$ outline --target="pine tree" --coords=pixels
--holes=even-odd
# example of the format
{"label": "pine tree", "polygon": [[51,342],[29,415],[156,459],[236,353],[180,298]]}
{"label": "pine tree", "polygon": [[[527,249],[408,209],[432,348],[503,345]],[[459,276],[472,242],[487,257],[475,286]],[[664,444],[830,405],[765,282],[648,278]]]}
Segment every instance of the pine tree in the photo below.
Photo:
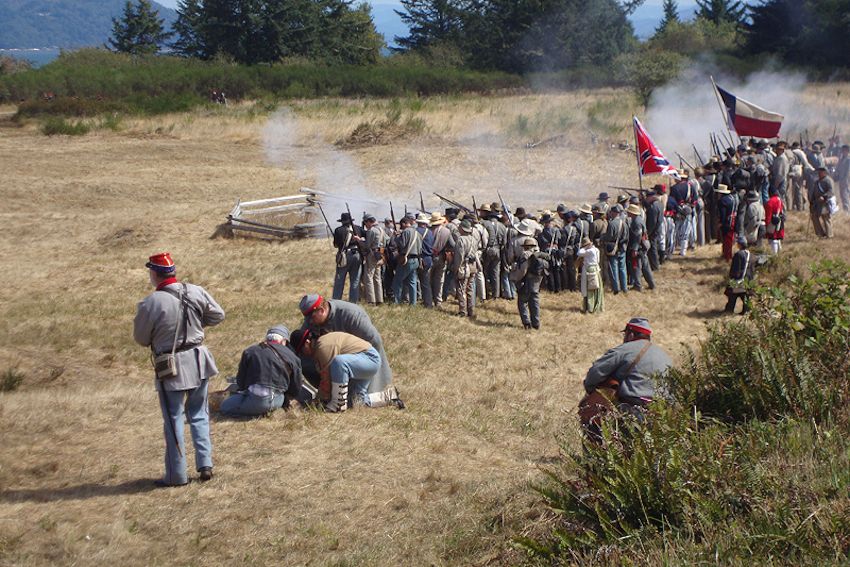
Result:
{"label": "pine tree", "polygon": [[121,19],[112,18],[112,35],[108,41],[113,50],[136,55],[148,55],[157,53],[166,40],[171,36],[171,32],[165,32],[163,26],[164,20],[159,18],[157,11],[153,8],[149,0],[136,0],[135,4],[127,0]]}
{"label": "pine tree", "polygon": [[177,18],[173,26],[174,33],[176,37],[175,41],[170,45],[177,54],[188,57],[205,58],[209,56],[202,32],[203,18],[203,9],[199,0],[181,0],[177,7]]}
{"label": "pine tree", "polygon": [[462,27],[462,13],[454,0],[401,0],[401,4],[404,10],[393,10],[409,28],[409,35],[405,37],[396,36],[395,41],[400,46],[399,51],[414,50],[420,50],[438,43],[456,43]]}
{"label": "pine tree", "polygon": [[719,24],[729,22],[736,24],[742,24],[747,16],[747,5],[741,0],[696,0],[697,8],[697,17],[711,22],[715,24]]}
{"label": "pine tree", "polygon": [[680,23],[678,11],[678,2],[675,0],[664,0],[663,5],[663,18],[656,31],[656,35],[663,33],[672,22]]}

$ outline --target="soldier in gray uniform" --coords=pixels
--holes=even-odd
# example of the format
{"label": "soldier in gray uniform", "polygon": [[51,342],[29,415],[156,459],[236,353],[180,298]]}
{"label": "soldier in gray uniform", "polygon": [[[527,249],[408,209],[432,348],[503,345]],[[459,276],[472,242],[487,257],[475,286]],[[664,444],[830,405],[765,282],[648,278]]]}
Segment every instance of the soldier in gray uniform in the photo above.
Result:
{"label": "soldier in gray uniform", "polygon": [[196,285],[178,282],[176,278],[176,267],[168,252],[151,256],[147,265],[151,283],[157,289],[138,304],[134,324],[134,339],[138,344],[150,348],[154,356],[173,353],[175,371],[166,378],[155,380],[164,422],[164,433],[166,448],[164,477],[154,482],[159,486],[180,486],[188,483],[184,438],[184,421],[188,419],[195,451],[195,465],[202,481],[211,480],[213,472],[212,451],[207,400],[209,378],[219,374],[214,358],[204,343],[204,327],[217,325],[225,319],[224,311],[206,290]]}
{"label": "soldier in gray uniform", "polygon": [[634,291],[642,291],[641,276],[645,279],[650,290],[656,289],[651,267],[647,258],[648,246],[651,242],[640,206],[636,204],[630,204],[627,213],[631,220],[629,224],[628,250],[627,261]]}
{"label": "soldier in gray uniform", "polygon": [[435,307],[439,307],[443,300],[443,290],[446,273],[447,261],[451,254],[454,247],[455,238],[451,230],[446,225],[446,218],[438,212],[434,212],[431,216],[430,221],[430,230],[433,236],[433,247],[432,252],[433,262],[430,274],[430,285]]}
{"label": "soldier in gray uniform", "polygon": [[374,215],[365,215],[363,223],[366,230],[365,249],[365,266],[366,274],[364,284],[366,299],[369,304],[378,305],[383,303],[383,296],[382,267],[384,263],[384,253],[385,231],[378,225]]}
{"label": "soldier in gray uniform", "polygon": [[841,145],[840,158],[836,171],[836,177],[839,184],[839,189],[843,211],[850,214],[850,145]]}
{"label": "soldier in gray uniform", "polygon": [[469,219],[464,219],[459,226],[459,235],[454,246],[452,263],[450,269],[453,274],[456,287],[456,296],[458,301],[459,315],[464,317],[474,318],[474,285],[475,278],[481,267],[477,252],[477,241],[473,235],[474,229]]}
{"label": "soldier in gray uniform", "polygon": [[602,440],[600,424],[604,415],[615,409],[643,420],[644,408],[661,394],[656,380],[667,372],[672,365],[672,360],[664,350],[651,343],[652,330],[647,319],[637,317],[631,319],[623,330],[624,336],[623,344],[609,350],[592,364],[584,380],[584,387],[587,394],[579,404],[579,414],[586,441],[599,444]]}
{"label": "soldier in gray uniform", "polygon": [[414,226],[415,220],[410,217],[404,217],[401,222],[401,233],[395,238],[396,268],[393,283],[394,303],[399,304],[406,294],[409,305],[416,305],[417,295],[417,279],[422,249],[422,237]]}

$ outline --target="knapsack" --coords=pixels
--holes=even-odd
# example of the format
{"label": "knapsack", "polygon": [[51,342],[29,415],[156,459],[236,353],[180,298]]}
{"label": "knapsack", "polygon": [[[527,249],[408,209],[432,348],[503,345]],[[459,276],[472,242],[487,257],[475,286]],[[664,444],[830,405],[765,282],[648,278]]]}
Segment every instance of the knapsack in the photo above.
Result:
{"label": "knapsack", "polygon": [[529,264],[527,272],[532,275],[546,277],[549,275],[550,263],[548,259],[548,255],[541,252],[534,252],[529,258]]}

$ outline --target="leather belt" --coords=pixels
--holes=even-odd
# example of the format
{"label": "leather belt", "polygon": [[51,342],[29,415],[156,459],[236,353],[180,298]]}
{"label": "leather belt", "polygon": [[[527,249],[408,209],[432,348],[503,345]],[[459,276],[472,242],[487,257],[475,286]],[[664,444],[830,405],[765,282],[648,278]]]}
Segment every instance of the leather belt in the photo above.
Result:
{"label": "leather belt", "polygon": [[[181,346],[175,349],[174,354],[187,351],[203,345],[203,341],[199,343],[191,344],[184,345],[186,346]],[[159,356],[163,354],[170,354],[172,350],[168,350],[164,352],[157,353],[156,356]]]}

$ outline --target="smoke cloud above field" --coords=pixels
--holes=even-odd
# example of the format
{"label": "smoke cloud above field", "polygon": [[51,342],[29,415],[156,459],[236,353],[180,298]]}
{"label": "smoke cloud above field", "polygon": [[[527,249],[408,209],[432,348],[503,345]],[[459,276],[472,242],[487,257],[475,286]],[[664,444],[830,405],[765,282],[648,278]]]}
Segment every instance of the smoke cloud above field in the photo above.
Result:
{"label": "smoke cloud above field", "polygon": [[[645,124],[653,139],[673,164],[679,165],[676,151],[695,167],[696,161],[691,144],[696,144],[702,158],[709,159],[709,133],[727,134],[723,116],[708,73],[693,69],[684,72],[677,80],[653,92],[647,111]],[[846,127],[848,117],[830,106],[827,101],[803,97],[807,82],[802,74],[763,71],[751,75],[743,81],[723,76],[714,76],[718,85],[738,96],[762,107],[785,116],[780,137],[789,141],[799,140],[801,134],[811,140],[820,139],[826,141],[837,124],[840,134],[842,125]]]}
{"label": "smoke cloud above field", "polygon": [[[393,156],[381,164],[381,171],[364,171],[358,161],[358,153],[342,149],[317,136],[313,137],[300,127],[298,117],[289,109],[274,114],[265,125],[262,138],[267,160],[278,167],[293,172],[299,183],[313,189],[345,196],[345,200],[326,200],[325,211],[332,225],[346,209],[346,200],[357,222],[365,210],[380,219],[390,215],[389,202],[393,201],[396,218],[401,218],[406,203],[410,211],[418,212],[421,192],[426,210],[441,210],[450,205],[439,200],[433,193],[438,192],[471,208],[473,195],[480,207],[496,201],[500,192],[511,209],[521,206],[534,210],[561,202],[572,204],[587,200],[598,190],[598,185],[588,185],[586,176],[567,175],[565,167],[578,168],[585,158],[577,148],[549,147],[524,151],[520,145],[495,133],[498,127],[485,121],[462,133],[456,143],[436,148],[428,145],[427,140],[405,142],[403,149],[395,148],[386,153]],[[418,154],[437,157],[433,159],[417,159]],[[606,182],[614,183],[618,180],[614,174]],[[601,167],[598,175],[607,175]]]}

